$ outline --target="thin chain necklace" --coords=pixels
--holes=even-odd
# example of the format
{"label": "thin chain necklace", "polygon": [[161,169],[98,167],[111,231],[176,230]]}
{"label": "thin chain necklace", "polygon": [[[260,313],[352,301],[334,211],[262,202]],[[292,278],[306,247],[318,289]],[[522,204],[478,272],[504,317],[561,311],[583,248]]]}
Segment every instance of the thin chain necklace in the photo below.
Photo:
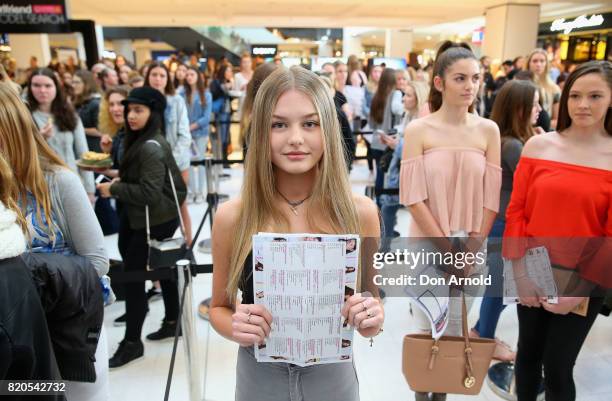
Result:
{"label": "thin chain necklace", "polygon": [[296,216],[298,215],[297,208],[299,206],[305,202],[310,196],[310,195],[303,199],[298,201],[291,201],[288,199],[279,191],[280,196],[287,202],[290,207],[292,211]]}

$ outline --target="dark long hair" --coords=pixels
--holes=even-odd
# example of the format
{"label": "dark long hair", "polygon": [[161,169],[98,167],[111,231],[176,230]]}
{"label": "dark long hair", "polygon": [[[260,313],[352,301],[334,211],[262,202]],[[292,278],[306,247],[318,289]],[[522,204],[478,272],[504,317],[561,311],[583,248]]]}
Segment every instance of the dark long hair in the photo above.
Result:
{"label": "dark long hair", "polygon": [[176,76],[176,69],[177,71],[180,66],[186,67],[187,69],[191,69],[188,66],[180,62],[178,62],[177,65],[175,72],[173,81],[173,85],[175,89],[180,87],[182,85],[186,86],[186,79],[183,79],[183,82],[179,82],[178,78]]}
{"label": "dark long hair", "polygon": [[[201,72],[195,67],[190,66],[186,69],[196,72],[197,76],[196,86],[200,99],[200,103],[203,108],[206,104],[205,94],[206,86],[205,81]],[[187,104],[191,106],[193,99],[192,100],[193,95],[191,86],[185,80],[185,84],[183,85],[186,97]]]}
{"label": "dark long hair", "polygon": [[219,82],[221,84],[225,83],[225,73],[227,69],[233,69],[232,65],[228,64],[222,64],[217,71],[215,75],[215,77]]}
{"label": "dark long hair", "polygon": [[163,114],[150,109],[151,114],[145,126],[140,130],[136,131],[132,130],[127,122],[129,108],[127,104],[124,111],[125,131],[125,136],[123,140],[124,152],[124,156],[121,162],[120,171],[125,171],[127,166],[129,165],[137,154],[140,148],[143,144],[157,133],[161,133],[163,125],[164,125]]}
{"label": "dark long hair", "polygon": [[496,97],[490,119],[497,123],[502,137],[513,137],[524,143],[534,134],[531,122],[531,112],[533,105],[533,101],[535,94],[538,89],[534,83],[524,80],[512,80],[503,85]]}
{"label": "dark long hair", "polygon": [[74,131],[78,121],[76,113],[72,105],[67,101],[65,93],[54,72],[48,68],[41,68],[35,70],[31,75],[27,83],[28,91],[27,100],[30,111],[35,111],[39,108],[39,104],[32,92],[32,79],[36,76],[44,76],[49,78],[52,80],[56,90],[56,95],[51,105],[51,114],[53,115],[55,123],[61,131]]}
{"label": "dark long hair", "polygon": [[[458,43],[450,41],[446,41],[442,43],[437,52],[434,64],[429,95],[429,106],[432,113],[440,109],[442,105],[442,93],[435,88],[434,79],[437,76],[443,79],[448,68],[456,62],[463,59],[471,59],[479,61],[473,53],[469,45],[464,42]],[[473,106],[470,106],[470,111],[472,110]]]}
{"label": "dark long hair", "polygon": [[96,81],[93,75],[90,71],[86,70],[77,70],[74,75],[80,78],[83,82],[83,92],[79,95],[75,96],[73,102],[74,106],[78,108],[84,103],[91,98],[94,94],[99,92],[98,86]]}
{"label": "dark long hair", "polygon": [[390,95],[396,87],[396,71],[391,68],[385,68],[380,78],[377,90],[372,99],[370,115],[373,121],[380,124],[384,121],[384,112],[387,100]]}
{"label": "dark long hair", "polygon": [[[557,122],[557,131],[560,132],[570,127],[572,122],[569,112],[568,107],[569,94],[574,84],[577,79],[588,74],[600,74],[606,83],[607,82],[609,90],[612,91],[612,63],[608,61],[591,61],[583,64],[576,68],[568,77],[562,92],[560,101],[559,114]],[[604,122],[604,126],[608,135],[612,136],[612,111],[609,107]]]}
{"label": "dark long hair", "polygon": [[156,68],[162,68],[166,72],[167,76],[167,83],[164,89],[164,95],[175,95],[175,88],[171,79],[169,71],[167,67],[163,63],[159,62],[153,62],[148,65],[147,73],[145,79],[145,86],[151,87],[149,80],[152,70]]}

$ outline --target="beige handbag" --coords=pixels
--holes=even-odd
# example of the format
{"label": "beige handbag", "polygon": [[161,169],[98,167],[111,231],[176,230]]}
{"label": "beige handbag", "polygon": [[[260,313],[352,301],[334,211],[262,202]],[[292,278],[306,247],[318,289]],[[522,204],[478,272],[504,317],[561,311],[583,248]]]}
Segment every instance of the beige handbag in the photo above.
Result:
{"label": "beige handbag", "polygon": [[403,349],[403,360],[402,365],[403,373],[411,389],[416,392],[426,392],[456,394],[475,395],[479,394],[488,370],[496,344],[494,339],[476,338],[469,338],[467,323],[467,310],[464,295],[462,301],[462,325],[463,337],[453,336],[442,336],[439,340],[435,340],[426,334],[413,334],[404,336]]}

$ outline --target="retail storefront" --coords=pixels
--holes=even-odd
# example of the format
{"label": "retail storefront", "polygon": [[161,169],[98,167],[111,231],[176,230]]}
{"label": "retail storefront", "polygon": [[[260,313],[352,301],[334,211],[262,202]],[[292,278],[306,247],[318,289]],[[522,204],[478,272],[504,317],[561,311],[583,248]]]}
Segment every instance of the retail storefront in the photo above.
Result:
{"label": "retail storefront", "polygon": [[612,60],[612,12],[608,13],[592,14],[563,18],[540,24],[538,32],[538,47],[542,47],[567,62],[579,63],[591,60]]}

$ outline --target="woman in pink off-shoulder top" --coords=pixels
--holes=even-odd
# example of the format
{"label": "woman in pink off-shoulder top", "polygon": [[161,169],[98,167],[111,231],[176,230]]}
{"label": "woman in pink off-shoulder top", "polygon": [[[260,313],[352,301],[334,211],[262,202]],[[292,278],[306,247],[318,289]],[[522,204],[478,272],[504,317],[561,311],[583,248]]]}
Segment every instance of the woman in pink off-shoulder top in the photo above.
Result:
{"label": "woman in pink off-shoulder top", "polygon": [[[463,237],[469,252],[486,252],[486,239],[498,211],[501,183],[500,152],[500,135],[496,124],[470,112],[479,86],[479,63],[467,44],[458,45],[447,41],[441,47],[435,62],[429,103],[432,114],[412,122],[406,127],[403,158],[400,176],[400,202],[407,206],[413,218],[410,230],[411,237],[435,238],[435,250],[444,253],[452,250],[451,237]],[[461,294],[451,292],[449,323],[445,335],[461,335]],[[445,394],[416,393],[416,400],[445,400]],[[471,276],[487,274],[485,263],[474,265],[467,274]],[[465,296],[468,302],[472,297]]]}

